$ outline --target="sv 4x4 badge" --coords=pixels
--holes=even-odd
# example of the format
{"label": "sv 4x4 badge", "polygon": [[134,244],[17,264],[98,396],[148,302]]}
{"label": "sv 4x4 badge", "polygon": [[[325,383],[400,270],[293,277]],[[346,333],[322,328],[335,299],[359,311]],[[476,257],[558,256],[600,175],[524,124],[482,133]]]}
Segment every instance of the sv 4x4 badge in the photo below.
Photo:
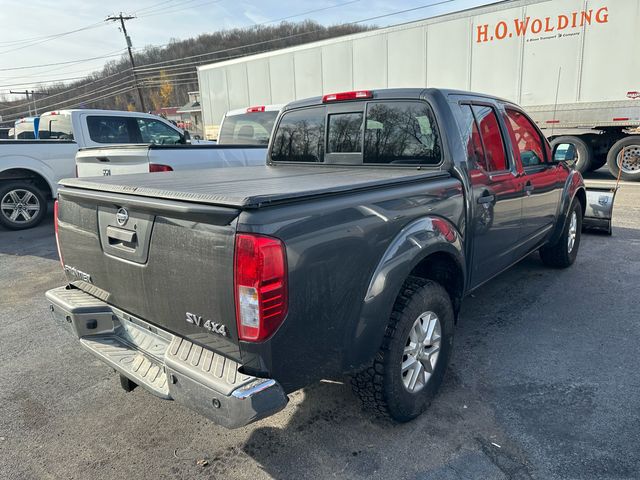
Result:
{"label": "sv 4x4 badge", "polygon": [[204,328],[210,331],[210,332],[224,336],[228,336],[228,331],[225,325],[211,321],[212,320],[205,319],[201,316],[186,312],[186,322],[193,325]]}

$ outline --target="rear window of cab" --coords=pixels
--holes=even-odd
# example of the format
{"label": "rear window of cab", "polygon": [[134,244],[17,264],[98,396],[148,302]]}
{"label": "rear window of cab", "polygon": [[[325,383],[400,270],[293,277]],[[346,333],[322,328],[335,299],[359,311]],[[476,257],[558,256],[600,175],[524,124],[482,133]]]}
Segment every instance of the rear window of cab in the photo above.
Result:
{"label": "rear window of cab", "polygon": [[275,162],[332,163],[407,166],[436,166],[442,162],[441,142],[433,112],[429,104],[423,101],[394,101],[353,102],[353,112],[346,103],[340,105],[339,111],[335,111],[324,105],[285,112],[278,125],[274,137],[270,159]]}

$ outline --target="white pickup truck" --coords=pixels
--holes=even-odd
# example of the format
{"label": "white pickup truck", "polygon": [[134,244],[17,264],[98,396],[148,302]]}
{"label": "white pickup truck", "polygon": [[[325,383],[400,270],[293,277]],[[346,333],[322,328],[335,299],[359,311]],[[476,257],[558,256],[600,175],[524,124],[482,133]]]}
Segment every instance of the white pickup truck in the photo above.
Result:
{"label": "white pickup truck", "polygon": [[264,165],[266,161],[266,153],[273,126],[282,105],[270,105],[268,106],[256,106],[230,111],[223,118],[217,144],[181,145],[152,144],[148,145],[124,145],[82,149],[76,154],[77,177],[106,176],[135,173],[168,171],[194,169]]}
{"label": "white pickup truck", "polygon": [[41,222],[46,213],[48,200],[57,197],[57,183],[63,178],[76,176],[75,163],[76,152],[81,148],[103,146],[107,144],[180,144],[189,142],[189,138],[183,131],[164,119],[150,114],[123,111],[95,110],[66,110],[47,112],[40,117],[38,132],[39,139],[25,140],[0,140],[0,225],[13,230],[30,228]]}

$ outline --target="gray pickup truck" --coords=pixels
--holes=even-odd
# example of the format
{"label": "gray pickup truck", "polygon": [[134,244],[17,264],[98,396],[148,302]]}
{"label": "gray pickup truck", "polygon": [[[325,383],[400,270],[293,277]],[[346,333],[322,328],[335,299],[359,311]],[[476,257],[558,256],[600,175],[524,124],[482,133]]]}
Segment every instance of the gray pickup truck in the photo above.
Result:
{"label": "gray pickup truck", "polygon": [[56,210],[57,241],[68,284],[47,292],[54,318],[72,329],[83,347],[119,373],[122,386],[129,391],[137,385],[162,398],[175,400],[228,428],[238,427],[277,412],[287,405],[287,394],[322,379],[341,379],[350,374],[355,391],[366,406],[399,421],[409,421],[426,409],[442,381],[452,349],[455,322],[464,296],[537,249],[544,263],[555,268],[570,267],[577,255],[586,200],[582,176],[565,164],[572,151],[559,145],[557,156],[534,123],[515,104],[483,95],[432,88],[348,92],[291,103],[280,114],[269,146],[267,166],[62,180]]}

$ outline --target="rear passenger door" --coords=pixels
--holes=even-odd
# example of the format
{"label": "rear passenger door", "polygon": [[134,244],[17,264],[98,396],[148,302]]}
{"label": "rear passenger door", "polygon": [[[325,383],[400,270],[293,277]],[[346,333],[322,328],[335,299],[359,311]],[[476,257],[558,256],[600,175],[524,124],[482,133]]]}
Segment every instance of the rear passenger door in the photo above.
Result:
{"label": "rear passenger door", "polygon": [[468,169],[472,190],[472,249],[471,286],[475,287],[511,265],[516,259],[516,250],[520,237],[523,192],[519,185],[517,169],[512,157],[507,154],[505,136],[500,126],[498,111],[494,104],[461,103],[459,121],[468,159]]}
{"label": "rear passenger door", "polygon": [[551,150],[544,137],[533,123],[522,111],[511,106],[505,106],[507,128],[510,138],[514,156],[520,159],[522,167],[521,183],[524,191],[521,235],[523,245],[529,249],[533,248],[542,241],[552,228],[555,223],[562,187],[564,183],[561,179],[559,165],[551,163]]}

